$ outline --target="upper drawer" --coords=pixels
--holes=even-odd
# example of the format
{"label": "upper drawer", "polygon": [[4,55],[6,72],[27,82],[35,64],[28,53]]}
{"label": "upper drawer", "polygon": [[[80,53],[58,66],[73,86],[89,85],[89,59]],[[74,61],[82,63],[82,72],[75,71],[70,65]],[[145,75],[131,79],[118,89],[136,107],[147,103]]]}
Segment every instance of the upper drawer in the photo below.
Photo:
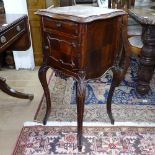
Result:
{"label": "upper drawer", "polygon": [[25,31],[25,24],[24,20],[16,24],[10,28],[9,28],[4,32],[0,34],[0,48],[4,48],[3,47],[8,45],[13,41],[17,39],[15,38],[18,38],[21,34],[22,33]]}
{"label": "upper drawer", "polygon": [[43,17],[44,28],[46,29],[47,28],[54,30],[58,30],[56,31],[67,33],[67,34],[78,35],[79,32],[78,28],[78,24],[74,22],[69,21],[55,20],[48,17]]}

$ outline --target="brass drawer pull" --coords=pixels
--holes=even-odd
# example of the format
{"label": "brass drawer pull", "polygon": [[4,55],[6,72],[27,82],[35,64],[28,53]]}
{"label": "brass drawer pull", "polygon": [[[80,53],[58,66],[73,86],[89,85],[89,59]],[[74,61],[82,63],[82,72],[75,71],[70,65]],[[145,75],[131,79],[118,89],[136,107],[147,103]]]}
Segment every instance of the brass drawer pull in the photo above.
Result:
{"label": "brass drawer pull", "polygon": [[2,43],[5,43],[7,41],[5,36],[2,36],[0,39],[1,44]]}
{"label": "brass drawer pull", "polygon": [[72,45],[75,49],[77,46],[75,42],[72,42]]}
{"label": "brass drawer pull", "polygon": [[16,29],[18,32],[21,31],[21,27],[18,25],[16,28]]}
{"label": "brass drawer pull", "polygon": [[49,48],[48,44],[47,46],[46,44],[45,49],[48,50]]}
{"label": "brass drawer pull", "polygon": [[56,27],[58,28],[62,27],[62,24],[60,23],[56,23]]}

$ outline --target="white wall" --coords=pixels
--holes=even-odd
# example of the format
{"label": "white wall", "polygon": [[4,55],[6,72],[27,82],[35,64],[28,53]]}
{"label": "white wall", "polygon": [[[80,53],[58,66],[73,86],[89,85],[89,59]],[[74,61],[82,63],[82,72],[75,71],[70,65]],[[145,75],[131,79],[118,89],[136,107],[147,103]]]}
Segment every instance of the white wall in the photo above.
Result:
{"label": "white wall", "polygon": [[[15,62],[15,65],[17,70],[20,69],[34,69],[35,65],[34,64],[34,59],[32,45],[31,47],[26,51],[13,51],[14,58]],[[6,14],[28,14],[27,9],[27,7],[26,0],[4,0],[4,3]],[[31,46],[32,44],[31,42]]]}

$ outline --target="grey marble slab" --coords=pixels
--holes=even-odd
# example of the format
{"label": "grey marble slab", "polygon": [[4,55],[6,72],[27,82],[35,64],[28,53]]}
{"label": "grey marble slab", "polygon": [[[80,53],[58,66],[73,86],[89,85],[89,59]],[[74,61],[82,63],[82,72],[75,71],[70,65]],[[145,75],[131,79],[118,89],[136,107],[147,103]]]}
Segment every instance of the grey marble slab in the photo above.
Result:
{"label": "grey marble slab", "polygon": [[45,15],[53,18],[62,19],[70,18],[70,20],[78,22],[89,22],[100,19],[105,19],[112,18],[116,16],[126,15],[127,13],[124,11],[120,9],[113,9],[103,8],[90,6],[74,5],[76,6],[71,6],[61,7],[45,9],[41,9],[36,12],[36,14],[41,15]]}

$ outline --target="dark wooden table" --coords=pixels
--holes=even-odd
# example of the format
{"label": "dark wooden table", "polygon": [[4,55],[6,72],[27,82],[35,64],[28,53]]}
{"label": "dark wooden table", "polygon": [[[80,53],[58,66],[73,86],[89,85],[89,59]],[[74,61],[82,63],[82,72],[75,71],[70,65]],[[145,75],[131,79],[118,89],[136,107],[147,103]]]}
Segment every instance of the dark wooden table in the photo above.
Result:
{"label": "dark wooden table", "polygon": [[[0,53],[4,52],[9,49],[18,51],[27,50],[30,46],[29,28],[28,25],[28,19],[26,15],[5,14],[4,14],[1,14],[0,17]],[[31,94],[25,94],[17,91],[11,88],[6,84],[6,80],[4,78],[0,77],[0,88],[1,90],[9,95],[19,98],[28,99],[32,100],[33,99],[33,95]]]}
{"label": "dark wooden table", "polygon": [[45,125],[51,110],[51,102],[49,89],[47,84],[46,75],[47,70],[51,67],[56,73],[58,75],[63,78],[69,77],[73,77],[76,83],[77,112],[77,134],[78,148],[80,152],[82,148],[82,129],[84,108],[86,85],[89,80],[99,78],[111,67],[113,74],[113,79],[108,98],[107,103],[107,109],[112,125],[114,122],[111,112],[111,101],[114,89],[120,83],[121,79],[121,75],[122,71],[118,65],[120,61],[121,51],[122,43],[121,45],[122,16],[126,14],[124,11],[120,10],[105,9],[96,7],[86,6],[72,6],[68,7],[63,7],[40,10],[35,13],[41,16],[41,23],[43,39],[43,63],[39,70],[39,78],[44,90],[47,105],[46,112],[43,122]]}
{"label": "dark wooden table", "polygon": [[139,22],[142,26],[142,38],[143,46],[141,52],[139,69],[138,70],[138,79],[137,92],[138,92],[143,95],[145,95],[150,89],[150,81],[152,78],[154,72],[155,64],[155,8],[154,9],[150,9],[154,7],[155,7],[155,5],[155,3],[153,7],[153,3],[151,5],[147,4],[147,7],[141,8],[143,7],[139,7],[129,10],[129,15],[134,19]]}

